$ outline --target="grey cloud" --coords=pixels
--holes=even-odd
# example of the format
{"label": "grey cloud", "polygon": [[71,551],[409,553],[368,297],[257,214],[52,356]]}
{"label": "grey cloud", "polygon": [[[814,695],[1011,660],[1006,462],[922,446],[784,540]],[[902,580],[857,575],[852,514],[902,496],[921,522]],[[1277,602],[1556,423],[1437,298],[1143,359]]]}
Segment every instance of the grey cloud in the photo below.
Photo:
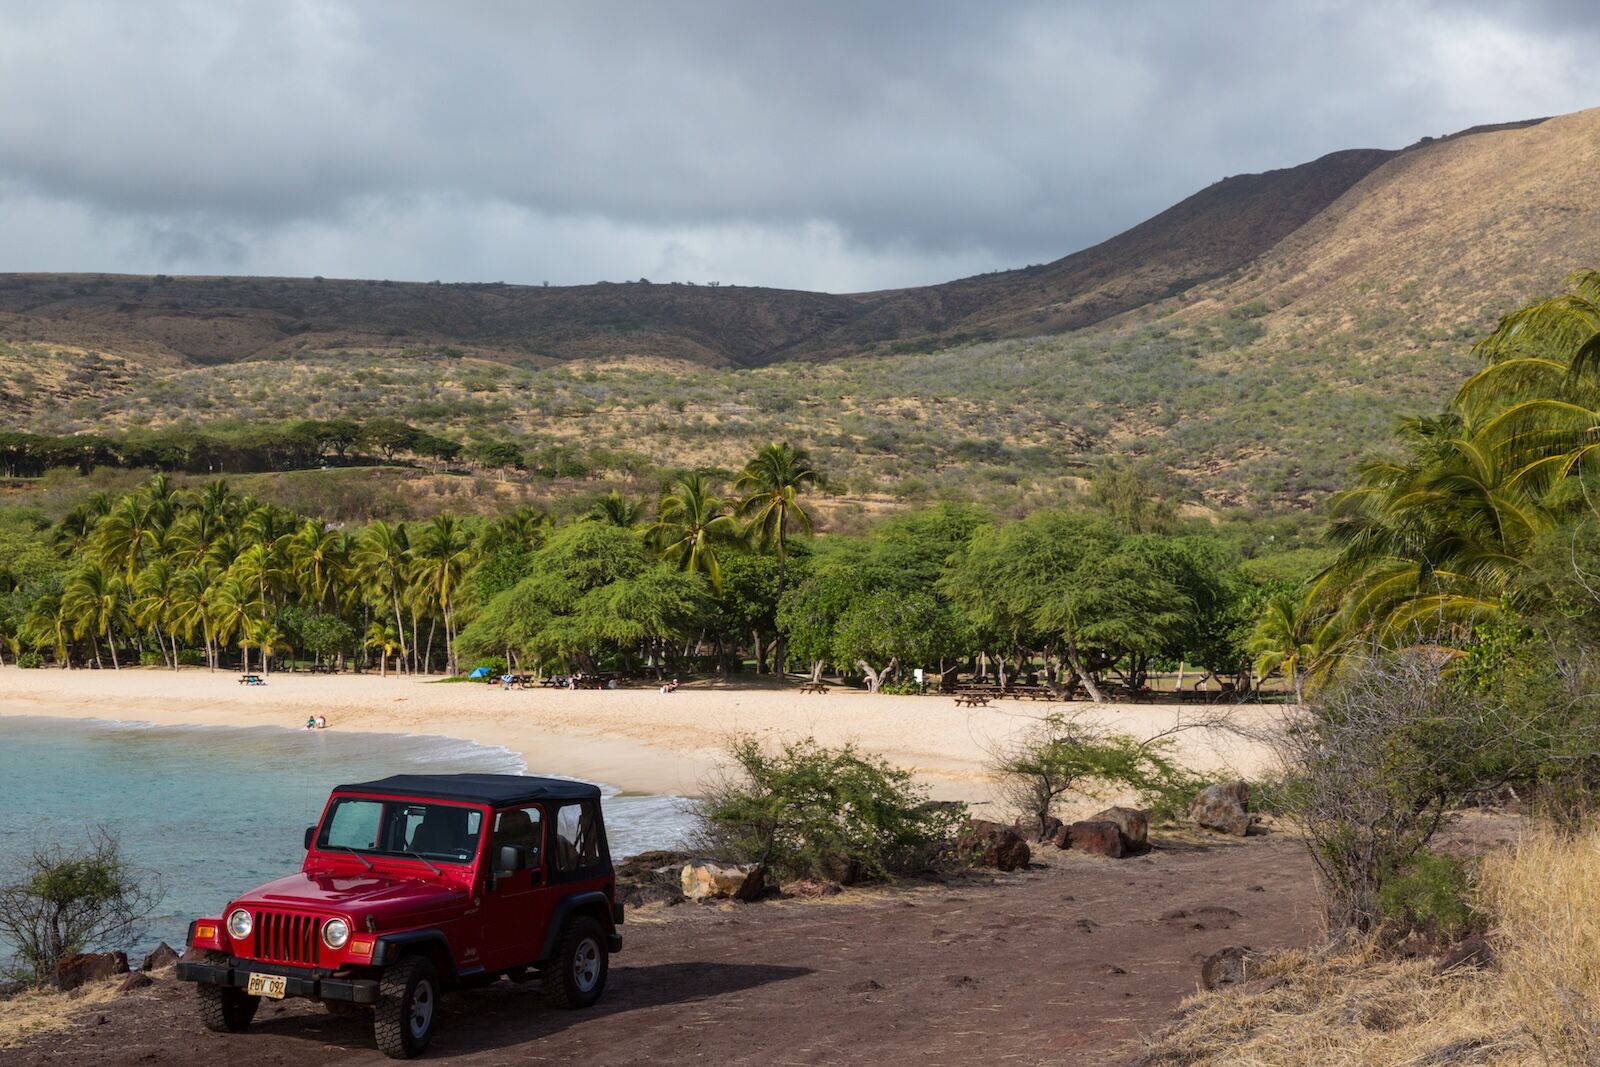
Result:
{"label": "grey cloud", "polygon": [[0,97],[0,117],[0,269],[246,271],[562,282],[658,275],[839,289],[888,287],[1054,258],[1125,228],[1227,174],[1296,164],[1340,147],[1397,146],[1468,125],[1574,110],[1600,101],[1592,64],[1600,18],[1576,0],[1508,5],[1472,0],[1388,4],[1092,3],[618,3],[425,5],[370,2],[239,5],[174,2],[13,5],[0,12]]}

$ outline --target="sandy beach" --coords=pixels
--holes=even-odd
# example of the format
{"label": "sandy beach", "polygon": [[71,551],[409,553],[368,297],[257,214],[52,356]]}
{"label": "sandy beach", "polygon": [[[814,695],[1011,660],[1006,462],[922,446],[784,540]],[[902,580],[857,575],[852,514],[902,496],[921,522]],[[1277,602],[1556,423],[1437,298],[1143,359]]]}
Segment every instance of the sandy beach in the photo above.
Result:
{"label": "sandy beach", "polygon": [[[957,799],[984,806],[992,798],[986,769],[989,750],[1016,737],[1057,704],[1009,701],[981,709],[957,708],[947,696],[888,696],[835,688],[827,694],[802,694],[793,686],[695,684],[665,695],[652,688],[609,691],[511,690],[478,683],[451,683],[400,676],[273,674],[264,687],[241,686],[237,674],[200,669],[28,670],[0,667],[0,714],[138,721],[162,725],[300,728],[309,714],[326,715],[331,729],[445,736],[508,749],[520,755],[532,773],[557,773],[601,781],[631,792],[694,796],[717,769],[728,737],[749,732],[765,738],[814,737],[825,745],[851,741],[913,771],[937,799]],[[1176,735],[1176,753],[1185,764],[1202,771],[1230,770],[1247,777],[1267,767],[1268,754],[1233,733],[1197,728]],[[1140,739],[1216,712],[1212,709],[1158,705],[1077,705],[1072,705]],[[1283,709],[1248,705],[1231,709],[1231,720],[1245,727],[1274,719]]]}

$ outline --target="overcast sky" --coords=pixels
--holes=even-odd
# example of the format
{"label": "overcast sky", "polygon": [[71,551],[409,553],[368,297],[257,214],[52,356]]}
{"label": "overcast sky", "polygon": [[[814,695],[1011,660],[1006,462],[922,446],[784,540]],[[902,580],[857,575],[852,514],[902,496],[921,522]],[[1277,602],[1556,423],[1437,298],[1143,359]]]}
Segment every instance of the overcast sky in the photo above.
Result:
{"label": "overcast sky", "polygon": [[844,2],[609,3],[106,2],[0,0],[0,270],[277,274],[562,284],[643,277],[849,291],[918,284],[1052,259],[1106,238],[1228,174],[1290,166],[1345,147],[1395,147],[1472,125],[1600,106],[1600,4],[1565,2],[1202,3]]}

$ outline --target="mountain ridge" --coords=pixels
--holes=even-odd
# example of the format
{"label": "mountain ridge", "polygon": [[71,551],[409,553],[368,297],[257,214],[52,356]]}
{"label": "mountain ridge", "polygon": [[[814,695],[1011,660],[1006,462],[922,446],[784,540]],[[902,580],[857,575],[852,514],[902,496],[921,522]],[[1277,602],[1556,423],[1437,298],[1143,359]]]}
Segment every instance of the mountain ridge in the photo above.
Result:
{"label": "mountain ridge", "polygon": [[759,366],[790,359],[826,359],[891,351],[929,350],[960,342],[1069,332],[1098,323],[1215,280],[1263,256],[1370,175],[1402,155],[1545,120],[1482,126],[1401,149],[1345,149],[1293,167],[1223,178],[1123,233],[1049,263],[914,288],[847,294],[748,287],[630,282],[551,287],[477,283],[419,283],[353,279],[33,273],[0,275],[0,337],[10,342],[99,350],[164,363],[231,363],[307,350],[454,347],[490,358],[542,364],[620,354],[662,357],[718,366]]}

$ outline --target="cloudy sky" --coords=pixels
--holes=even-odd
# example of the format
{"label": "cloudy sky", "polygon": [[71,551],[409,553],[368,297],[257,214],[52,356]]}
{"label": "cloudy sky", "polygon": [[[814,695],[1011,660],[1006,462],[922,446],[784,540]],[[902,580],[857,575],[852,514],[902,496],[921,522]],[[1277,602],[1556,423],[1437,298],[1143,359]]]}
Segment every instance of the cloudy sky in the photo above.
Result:
{"label": "cloudy sky", "polygon": [[1560,2],[1052,2],[595,2],[95,2],[0,0],[0,270],[238,273],[562,283],[630,279],[716,281],[847,291],[916,284],[1053,259],[1114,234],[1225,175],[1297,164],[1342,147],[1395,147],[1471,125],[1600,106],[1600,16],[1583,0]]}

